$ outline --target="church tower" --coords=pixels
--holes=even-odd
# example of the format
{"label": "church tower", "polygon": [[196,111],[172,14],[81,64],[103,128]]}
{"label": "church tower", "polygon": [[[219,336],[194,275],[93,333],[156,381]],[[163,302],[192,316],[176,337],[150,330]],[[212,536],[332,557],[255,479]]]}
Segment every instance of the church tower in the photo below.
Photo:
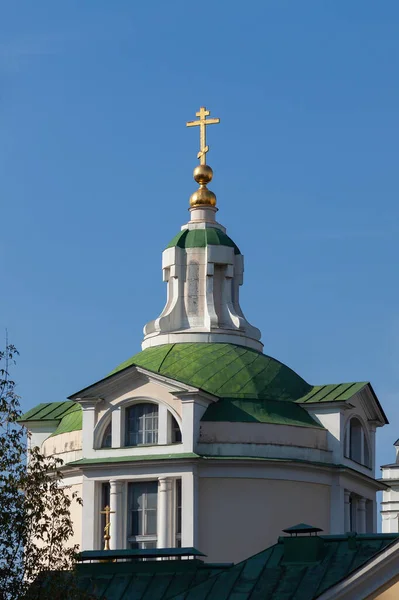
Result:
{"label": "church tower", "polygon": [[159,317],[144,327],[143,349],[168,343],[201,342],[219,342],[234,343],[261,351],[263,346],[260,341],[261,332],[247,322],[239,305],[239,289],[243,282],[244,261],[240,250],[226,233],[226,229],[216,221],[216,195],[206,187],[213,177],[212,168],[205,163],[209,147],[206,142],[206,126],[219,123],[219,119],[206,119],[211,114],[203,106],[196,115],[199,120],[188,122],[187,126],[200,126],[200,150],[197,155],[200,163],[194,170],[193,177],[200,187],[190,197],[190,220],[171,241],[163,252],[162,259],[163,280],[167,282],[167,301],[165,307]]}
{"label": "church tower", "polygon": [[[216,218],[216,196],[208,187],[214,174],[207,164],[206,126],[218,123],[203,106],[188,125],[200,127],[199,165],[193,171],[198,188],[190,198],[190,219],[164,249],[162,256],[163,277],[167,285],[167,302],[159,317],[145,325],[142,349],[96,382],[71,395],[67,401],[39,404],[23,415],[21,422],[32,432],[32,440],[46,455],[53,454],[64,460],[65,481],[83,497],[83,506],[74,508],[75,540],[83,550],[194,547],[204,553],[211,562],[240,561],[272,544],[287,525],[304,522],[333,535],[355,530],[360,533],[376,531],[376,492],[386,487],[375,478],[375,431],[388,421],[369,382],[359,382],[312,385],[277,359],[263,353],[260,331],[247,321],[240,307],[239,294],[244,269],[242,253]],[[159,240],[160,250],[166,240]]]}

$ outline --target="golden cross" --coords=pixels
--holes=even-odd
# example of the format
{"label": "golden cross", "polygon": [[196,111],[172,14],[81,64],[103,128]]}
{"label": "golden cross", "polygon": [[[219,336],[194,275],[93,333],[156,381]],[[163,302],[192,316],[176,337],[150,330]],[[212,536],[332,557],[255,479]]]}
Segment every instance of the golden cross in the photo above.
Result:
{"label": "golden cross", "polygon": [[111,540],[110,531],[110,514],[115,514],[115,511],[111,511],[110,507],[107,505],[102,512],[101,510],[99,514],[105,514],[105,518],[106,522],[104,529],[104,550],[110,550],[109,544],[110,538]]}
{"label": "golden cross", "polygon": [[200,150],[197,155],[197,158],[200,159],[200,164],[205,166],[206,162],[206,154],[209,150],[209,148],[206,144],[206,125],[217,124],[220,122],[219,118],[206,119],[206,117],[210,115],[210,111],[207,111],[205,107],[200,107],[200,111],[195,114],[200,120],[187,122],[185,125],[189,127],[194,126],[200,126]]}

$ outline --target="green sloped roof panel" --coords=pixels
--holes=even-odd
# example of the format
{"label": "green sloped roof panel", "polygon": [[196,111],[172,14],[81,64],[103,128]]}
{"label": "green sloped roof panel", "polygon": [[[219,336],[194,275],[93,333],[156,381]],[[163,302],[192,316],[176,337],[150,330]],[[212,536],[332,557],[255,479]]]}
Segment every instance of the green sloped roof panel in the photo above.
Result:
{"label": "green sloped roof panel", "polygon": [[78,405],[75,410],[67,413],[61,420],[52,436],[61,435],[59,434],[74,432],[82,429],[82,408]]}
{"label": "green sloped roof panel", "polygon": [[34,421],[39,420],[43,421],[48,420],[58,420],[67,414],[77,409],[76,403],[72,401],[62,401],[64,402],[41,403],[25,413],[17,421]]}
{"label": "green sloped roof panel", "polygon": [[186,229],[179,232],[170,242],[167,246],[167,248],[175,247],[186,248],[200,248],[208,246],[208,245],[225,246],[234,248],[234,254],[240,254],[240,250],[230,237],[225,233],[219,229],[211,227],[211,228],[190,230]]}
{"label": "green sloped roof panel", "polygon": [[[368,384],[364,382],[318,386],[312,386],[287,366],[275,359],[247,347],[225,343],[180,343],[162,345],[147,349],[135,355],[117,367],[109,376],[134,365],[188,385],[197,387],[225,401],[210,406],[203,419],[220,421],[220,420],[285,424],[320,427],[306,411],[300,407],[294,408],[291,403],[304,404],[317,402],[346,401]],[[72,401],[41,403],[23,415],[18,421],[59,421],[55,435],[81,429],[81,406]],[[276,403],[288,404],[291,406],[280,406]]]}
{"label": "green sloped roof panel", "polygon": [[222,398],[209,406],[205,412],[201,420],[207,421],[241,422],[264,423],[319,428],[323,429],[323,426],[316,422],[306,410],[298,404],[290,402],[270,401],[263,401],[247,399]]}
{"label": "green sloped roof panel", "polygon": [[305,403],[320,402],[343,401],[349,400],[353,396],[364,388],[369,382],[352,382],[353,383],[323,385],[319,386],[314,386],[304,397],[300,399],[300,402]]}
{"label": "green sloped roof panel", "polygon": [[225,570],[203,583],[193,587],[178,595],[174,596],[172,600],[222,600],[247,600],[251,598],[266,600],[314,600],[323,592],[337,584],[354,571],[398,539],[398,535],[376,534],[378,535],[357,535],[353,544],[349,543],[348,536],[321,536],[314,538],[316,543],[321,542],[322,550],[318,559],[305,562],[303,558],[309,544],[309,537],[298,537],[293,540],[298,547],[296,554],[299,559],[287,562],[285,555],[284,546],[286,538],[280,538],[279,543]]}
{"label": "green sloped roof panel", "polygon": [[63,401],[65,402],[42,403],[23,414],[18,420],[19,422],[50,421],[58,421],[57,427],[52,436],[64,433],[80,430],[82,429],[82,410],[81,405],[71,401]]}
{"label": "green sloped roof panel", "polygon": [[145,349],[115,369],[111,375],[131,365],[137,365],[175,380],[194,386],[219,397],[298,401],[312,390],[311,386],[291,369],[275,359],[249,348],[227,343],[180,343]]}
{"label": "green sloped roof panel", "polygon": [[[361,566],[399,539],[398,534],[344,535],[332,535],[313,537],[279,538],[278,543],[235,565],[215,565],[197,560],[176,560],[117,562],[110,562],[77,564],[76,574],[78,587],[94,598],[106,598],[110,600],[120,600],[131,598],[137,600],[305,600],[315,600],[325,591],[339,583]],[[308,554],[314,545],[321,550],[315,554]],[[49,573],[46,577],[55,577],[56,573]],[[287,541],[291,552],[286,553]]]}

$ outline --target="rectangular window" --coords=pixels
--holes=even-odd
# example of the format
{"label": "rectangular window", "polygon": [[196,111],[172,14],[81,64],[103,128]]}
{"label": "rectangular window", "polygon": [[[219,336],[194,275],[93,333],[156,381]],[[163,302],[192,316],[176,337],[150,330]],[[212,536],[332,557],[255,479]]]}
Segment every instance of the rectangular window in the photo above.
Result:
{"label": "rectangular window", "polygon": [[101,509],[100,515],[100,548],[104,550],[104,540],[106,521],[106,515],[101,513],[108,506],[110,506],[110,486],[109,482],[103,482],[101,485],[101,506],[100,511]]}
{"label": "rectangular window", "polygon": [[142,404],[136,404],[130,407],[126,411],[126,430],[125,443],[127,446],[148,445],[158,444],[158,408],[157,404],[147,403]]}
{"label": "rectangular window", "polygon": [[157,480],[150,482],[136,482],[128,484],[128,547],[133,549],[152,548],[156,548],[157,544],[157,514],[158,484]]}
{"label": "rectangular window", "polygon": [[177,479],[175,483],[175,502],[176,508],[175,521],[176,525],[175,529],[176,533],[176,547],[181,547],[182,518],[182,484],[181,479]]}

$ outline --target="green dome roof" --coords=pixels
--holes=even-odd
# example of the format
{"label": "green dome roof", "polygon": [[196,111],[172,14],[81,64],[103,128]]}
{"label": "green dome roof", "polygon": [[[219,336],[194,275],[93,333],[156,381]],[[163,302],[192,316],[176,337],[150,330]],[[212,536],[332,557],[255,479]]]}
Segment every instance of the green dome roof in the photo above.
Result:
{"label": "green dome roof", "polygon": [[186,248],[200,248],[205,247],[208,245],[220,245],[234,248],[234,254],[241,254],[239,249],[230,237],[222,231],[215,228],[208,228],[206,229],[198,229],[190,230],[186,229],[179,232],[171,241],[167,246],[167,248],[175,247]]}
{"label": "green dome roof", "polygon": [[115,369],[112,374],[132,365],[140,366],[148,370],[196,387],[222,398],[234,398],[288,401],[295,401],[305,396],[313,388],[292,370],[277,360],[249,348],[227,343],[179,343],[177,344],[167,344],[146,349],[135,355]]}

